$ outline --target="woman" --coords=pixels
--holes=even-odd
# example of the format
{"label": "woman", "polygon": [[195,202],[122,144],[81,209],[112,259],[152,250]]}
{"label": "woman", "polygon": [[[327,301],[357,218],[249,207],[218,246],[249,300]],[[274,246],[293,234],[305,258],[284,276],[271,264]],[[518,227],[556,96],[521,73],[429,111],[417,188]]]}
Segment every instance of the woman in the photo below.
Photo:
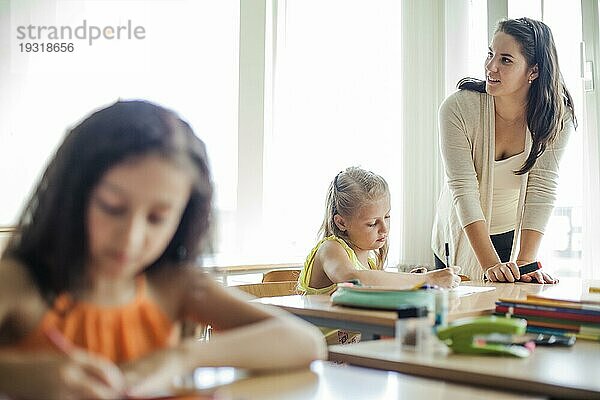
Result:
{"label": "woman", "polygon": [[518,266],[535,260],[545,227],[552,212],[558,180],[558,163],[567,143],[570,134],[576,126],[571,95],[566,88],[559,69],[555,45],[550,29],[542,22],[526,18],[501,21],[498,25],[485,62],[486,81],[467,78],[458,83],[459,90],[444,101],[439,111],[440,145],[447,178],[438,203],[437,214],[433,229],[432,242],[437,267],[445,266],[441,260],[445,258],[445,242],[450,244],[450,263],[461,266],[464,273],[477,280],[486,278],[493,281],[510,282],[517,280],[528,282],[553,283],[558,281],[540,270],[524,276],[519,275]]}

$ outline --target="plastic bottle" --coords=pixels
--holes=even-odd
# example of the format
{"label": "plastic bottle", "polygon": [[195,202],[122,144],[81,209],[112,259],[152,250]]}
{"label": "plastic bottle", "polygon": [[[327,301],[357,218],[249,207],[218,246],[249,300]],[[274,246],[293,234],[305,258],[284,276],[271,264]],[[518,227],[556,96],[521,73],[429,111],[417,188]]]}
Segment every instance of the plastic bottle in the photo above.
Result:
{"label": "plastic bottle", "polygon": [[432,334],[431,329],[431,322],[428,317],[428,310],[426,306],[404,306],[397,309],[398,318],[396,322],[396,340],[402,350],[421,351],[425,349]]}

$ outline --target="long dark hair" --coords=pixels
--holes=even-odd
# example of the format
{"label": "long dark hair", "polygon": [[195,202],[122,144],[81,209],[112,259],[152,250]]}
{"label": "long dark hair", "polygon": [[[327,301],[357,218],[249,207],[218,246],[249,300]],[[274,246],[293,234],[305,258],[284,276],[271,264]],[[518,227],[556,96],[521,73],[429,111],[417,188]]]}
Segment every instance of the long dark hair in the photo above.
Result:
{"label": "long dark hair", "polygon": [[176,232],[164,252],[149,268],[154,269],[167,265],[180,265],[195,261],[200,252],[208,230],[213,191],[204,143],[193,132],[189,125],[173,112],[157,105],[143,101],[120,101],[110,106],[95,112],[69,131],[41,178],[19,220],[17,232],[8,245],[4,256],[14,258],[24,263],[45,298],[49,300],[61,292],[73,290],[87,283],[84,269],[88,248],[85,216],[92,190],[107,171],[118,164],[143,155],[156,154],[174,162],[190,171],[193,177],[191,194]]}
{"label": "long dark hair", "polygon": [[[503,32],[510,35],[519,42],[524,56],[529,67],[538,66],[538,78],[532,81],[528,94],[527,109],[527,124],[532,136],[532,148],[523,166],[515,173],[520,175],[528,172],[534,165],[537,159],[555,139],[557,135],[563,128],[565,114],[569,112],[575,127],[577,125],[572,97],[565,85],[559,68],[557,54],[553,36],[549,27],[541,21],[525,18],[503,20],[499,22],[495,32]],[[486,93],[486,82],[472,78],[464,78],[458,82],[457,88]]]}

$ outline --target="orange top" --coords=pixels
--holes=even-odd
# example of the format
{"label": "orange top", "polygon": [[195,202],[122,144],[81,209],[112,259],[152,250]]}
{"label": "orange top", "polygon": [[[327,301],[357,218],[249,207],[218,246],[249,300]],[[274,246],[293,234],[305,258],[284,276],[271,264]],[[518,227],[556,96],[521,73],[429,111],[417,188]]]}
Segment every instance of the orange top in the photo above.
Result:
{"label": "orange top", "polygon": [[177,329],[173,329],[175,324],[161,309],[146,296],[145,280],[143,277],[137,280],[136,297],[131,303],[117,307],[102,307],[89,303],[81,302],[77,303],[72,300],[69,294],[63,294],[57,297],[52,308],[45,314],[37,328],[17,344],[18,348],[26,350],[41,350],[55,347],[44,333],[53,328],[57,330],[74,345],[101,355],[117,363],[129,361],[147,354],[159,348],[174,344],[177,339]]}

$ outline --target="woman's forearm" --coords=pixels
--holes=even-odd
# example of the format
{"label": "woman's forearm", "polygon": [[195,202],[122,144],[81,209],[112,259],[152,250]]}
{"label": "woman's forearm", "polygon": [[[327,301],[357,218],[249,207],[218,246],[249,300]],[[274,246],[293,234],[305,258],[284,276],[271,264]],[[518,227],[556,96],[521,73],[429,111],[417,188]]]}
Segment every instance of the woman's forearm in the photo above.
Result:
{"label": "woman's forearm", "polygon": [[524,229],[521,231],[520,244],[520,248],[517,260],[520,264],[523,262],[531,262],[536,260],[538,251],[543,237],[543,233],[534,230]]}
{"label": "woman's forearm", "polygon": [[479,220],[467,225],[464,229],[473,250],[481,267],[484,271],[488,268],[501,262],[501,261],[491,241],[488,230],[483,220]]}

